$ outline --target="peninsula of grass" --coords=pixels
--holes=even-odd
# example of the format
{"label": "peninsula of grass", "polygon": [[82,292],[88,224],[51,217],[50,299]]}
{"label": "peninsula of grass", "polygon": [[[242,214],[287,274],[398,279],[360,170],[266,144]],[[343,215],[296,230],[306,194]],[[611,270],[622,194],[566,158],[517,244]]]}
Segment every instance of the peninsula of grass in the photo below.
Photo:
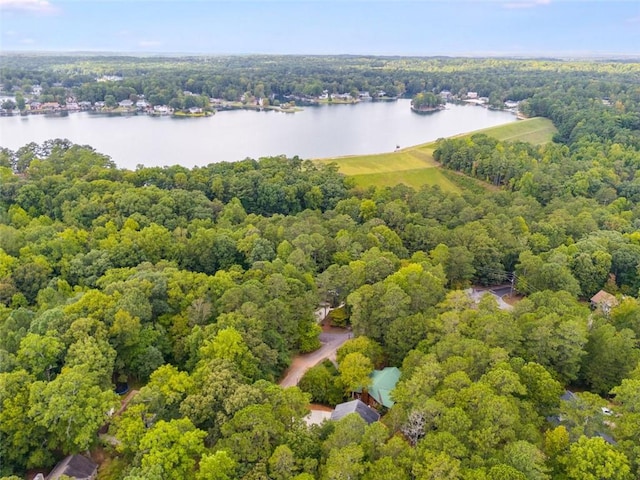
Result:
{"label": "peninsula of grass", "polygon": [[[455,173],[443,170],[433,157],[433,152],[436,147],[436,142],[431,142],[415,146],[388,153],[339,157],[315,160],[322,163],[336,163],[341,173],[353,177],[358,186],[394,186],[401,183],[414,188],[419,188],[424,185],[437,185],[445,191],[456,192],[469,188],[476,189],[480,188],[493,189],[492,185],[473,179],[473,187],[466,182],[466,178],[456,178]],[[551,121],[544,118],[533,118],[459,135],[465,137],[481,133],[505,141],[523,141],[538,145],[551,141],[552,137],[556,130]]]}

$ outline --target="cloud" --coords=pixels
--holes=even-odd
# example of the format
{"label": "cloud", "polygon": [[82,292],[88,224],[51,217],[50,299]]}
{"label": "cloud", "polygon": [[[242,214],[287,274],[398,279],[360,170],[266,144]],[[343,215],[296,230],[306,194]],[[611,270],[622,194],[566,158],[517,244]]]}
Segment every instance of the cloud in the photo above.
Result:
{"label": "cloud", "polygon": [[12,12],[21,12],[44,13],[53,13],[57,11],[56,9],[49,0],[0,0],[0,10]]}
{"label": "cloud", "polygon": [[26,45],[32,45],[36,43],[36,42],[37,41],[32,38],[24,38],[20,40],[20,43]]}
{"label": "cloud", "polygon": [[523,9],[532,8],[544,5],[547,5],[551,3],[551,0],[526,0],[522,1],[515,1],[502,4],[504,8],[513,9]]}
{"label": "cloud", "polygon": [[163,44],[162,43],[162,42],[154,40],[141,40],[138,44],[139,47],[148,48],[153,47],[157,47]]}

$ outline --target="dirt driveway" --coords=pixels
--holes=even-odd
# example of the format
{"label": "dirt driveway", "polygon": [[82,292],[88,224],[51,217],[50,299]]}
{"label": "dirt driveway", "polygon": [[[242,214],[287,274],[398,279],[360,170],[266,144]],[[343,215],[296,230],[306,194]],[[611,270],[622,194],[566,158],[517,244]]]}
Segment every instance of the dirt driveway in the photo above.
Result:
{"label": "dirt driveway", "polygon": [[342,344],[352,336],[351,332],[344,329],[325,327],[319,338],[322,345],[319,349],[313,352],[296,356],[293,361],[290,367],[286,372],[279,385],[286,388],[297,385],[299,381],[307,370],[328,358],[335,361],[336,351]]}

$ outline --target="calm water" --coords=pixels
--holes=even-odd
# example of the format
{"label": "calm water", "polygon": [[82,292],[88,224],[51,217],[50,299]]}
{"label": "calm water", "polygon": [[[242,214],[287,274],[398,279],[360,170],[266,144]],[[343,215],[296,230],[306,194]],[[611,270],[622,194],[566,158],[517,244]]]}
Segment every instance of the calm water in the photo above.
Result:
{"label": "calm water", "polygon": [[515,121],[516,117],[509,113],[489,110],[481,107],[449,104],[446,110],[427,115],[414,114],[410,109],[410,100],[404,99],[394,102],[367,102],[354,105],[340,105],[309,107],[298,113],[260,112],[241,110],[221,112],[207,118],[189,118],[185,119],[157,118],[144,115],[127,117],[107,117],[78,112],[65,117],[47,117],[40,115],[0,118],[0,146],[16,149],[32,141],[39,143],[52,138],[66,138],[78,144],[87,144],[108,155],[121,167],[133,169],[139,164],[147,166],[161,166],[177,164],[189,167],[223,161],[236,161],[248,157],[257,158],[282,154],[304,158],[317,158],[393,151],[397,146],[406,147],[449,136]]}

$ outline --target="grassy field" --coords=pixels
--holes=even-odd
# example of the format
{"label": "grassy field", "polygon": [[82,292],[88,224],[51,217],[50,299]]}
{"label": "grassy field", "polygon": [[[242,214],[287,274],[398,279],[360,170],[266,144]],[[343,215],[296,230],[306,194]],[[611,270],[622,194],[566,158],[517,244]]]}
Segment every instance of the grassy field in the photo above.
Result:
{"label": "grassy field", "polygon": [[392,172],[375,173],[358,175],[353,176],[357,185],[365,187],[372,186],[388,186],[402,184],[418,189],[424,185],[434,186],[438,184],[443,191],[456,192],[461,191],[458,186],[444,176],[441,169],[436,167],[432,168],[423,168],[412,170],[404,170]]}
{"label": "grassy field", "polygon": [[463,136],[467,136],[479,133],[483,133],[502,141],[520,141],[527,142],[538,145],[551,141],[553,135],[557,130],[551,121],[545,118],[538,117],[480,130]]}
{"label": "grassy field", "polygon": [[[323,163],[336,163],[343,174],[354,177],[357,185],[364,186],[393,186],[401,183],[417,189],[423,185],[439,185],[444,191],[457,192],[464,188],[464,182],[457,182],[455,177],[444,174],[439,165],[433,158],[433,152],[435,148],[435,141],[424,144],[410,147],[390,153],[330,158],[316,160]],[[477,133],[483,133],[500,140],[517,141],[524,141],[536,144],[541,144],[550,141],[556,130],[551,121],[543,118],[533,118],[468,133],[460,136],[470,136]]]}

